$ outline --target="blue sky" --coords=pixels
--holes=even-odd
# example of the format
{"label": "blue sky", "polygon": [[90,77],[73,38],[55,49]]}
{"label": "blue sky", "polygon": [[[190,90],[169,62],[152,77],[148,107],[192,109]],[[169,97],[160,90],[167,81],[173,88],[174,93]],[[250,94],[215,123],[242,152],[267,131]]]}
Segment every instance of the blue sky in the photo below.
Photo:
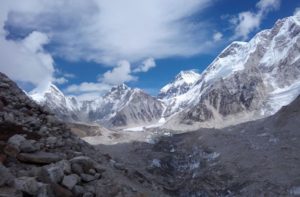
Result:
{"label": "blue sky", "polygon": [[0,71],[5,73],[18,82],[20,86],[26,90],[44,91],[50,83],[54,83],[67,94],[79,96],[83,99],[91,99],[101,95],[113,86],[123,82],[133,87],[141,88],[152,95],[156,95],[161,87],[172,80],[176,74],[183,70],[195,69],[200,72],[204,70],[223,49],[234,40],[247,41],[262,29],[271,28],[278,19],[292,15],[300,5],[300,0],[259,0],[255,1],[227,0],[154,0],[150,1],[130,0],[119,1],[115,0],[61,0],[45,1],[33,0],[21,1],[13,0],[8,2],[3,0],[0,10],[0,56],[2,60]]}

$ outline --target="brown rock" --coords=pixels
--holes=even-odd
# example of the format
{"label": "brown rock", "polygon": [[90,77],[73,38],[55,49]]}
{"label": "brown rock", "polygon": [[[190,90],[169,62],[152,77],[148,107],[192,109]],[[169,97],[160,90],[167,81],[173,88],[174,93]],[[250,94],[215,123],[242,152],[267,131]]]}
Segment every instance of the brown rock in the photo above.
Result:
{"label": "brown rock", "polygon": [[0,187],[0,196],[3,197],[21,197],[23,196],[21,191],[16,190],[14,187]]}
{"label": "brown rock", "polygon": [[0,99],[0,111],[3,110],[4,104]]}
{"label": "brown rock", "polygon": [[15,146],[9,144],[5,146],[4,151],[5,154],[12,157],[17,157],[18,153],[19,155],[20,150]]}
{"label": "brown rock", "polygon": [[73,196],[72,192],[65,188],[57,184],[53,184],[55,183],[51,184],[51,187],[55,196],[58,197],[71,197]]}
{"label": "brown rock", "polygon": [[6,160],[7,156],[4,154],[0,154],[0,164],[3,164]]}

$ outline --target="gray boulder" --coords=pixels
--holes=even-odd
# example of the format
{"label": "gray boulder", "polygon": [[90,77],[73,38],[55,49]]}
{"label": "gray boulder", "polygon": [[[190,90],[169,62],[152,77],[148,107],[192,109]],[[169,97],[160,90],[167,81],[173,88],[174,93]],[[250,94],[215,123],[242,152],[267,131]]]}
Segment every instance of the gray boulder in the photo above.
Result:
{"label": "gray boulder", "polygon": [[13,146],[20,147],[21,143],[27,140],[26,139],[24,136],[20,135],[15,135],[11,137],[8,139],[8,144],[15,145]]}
{"label": "gray boulder", "polygon": [[64,176],[62,183],[62,185],[69,189],[70,190],[72,190],[75,185],[80,181],[80,177],[79,176],[75,174],[70,174],[72,175]]}
{"label": "gray boulder", "polygon": [[88,174],[82,173],[84,174],[80,174],[80,176],[82,180],[82,181],[86,182],[90,182],[96,180],[97,178],[98,177],[94,176]]}
{"label": "gray boulder", "polygon": [[4,165],[0,164],[0,173],[1,177],[0,182],[0,187],[7,185],[12,185],[14,178],[12,174],[10,173],[9,169],[7,169]]}
{"label": "gray boulder", "polygon": [[69,161],[67,160],[62,160],[56,163],[56,165],[60,167],[62,169],[63,169],[64,174],[71,174],[71,165]]}
{"label": "gray boulder", "polygon": [[26,153],[30,153],[38,151],[40,148],[36,143],[36,141],[34,140],[26,140],[22,142],[20,146],[20,151]]}
{"label": "gray boulder", "polygon": [[31,177],[19,177],[14,180],[14,185],[16,189],[31,195],[37,195],[39,190],[39,185],[35,178]]}
{"label": "gray boulder", "polygon": [[73,167],[73,164],[77,164],[80,165],[84,172],[84,173],[88,173],[90,169],[94,169],[96,165],[96,162],[90,158],[85,156],[80,156],[76,157],[70,160],[70,162],[72,165]]}
{"label": "gray boulder", "polygon": [[52,153],[44,152],[38,152],[34,153],[20,153],[16,158],[22,162],[30,163],[41,164],[48,164],[53,163],[59,161],[63,159],[60,155]]}
{"label": "gray boulder", "polygon": [[40,175],[40,179],[46,182],[51,183],[60,183],[64,175],[63,169],[58,165],[52,164],[54,165],[44,166],[42,169]]}

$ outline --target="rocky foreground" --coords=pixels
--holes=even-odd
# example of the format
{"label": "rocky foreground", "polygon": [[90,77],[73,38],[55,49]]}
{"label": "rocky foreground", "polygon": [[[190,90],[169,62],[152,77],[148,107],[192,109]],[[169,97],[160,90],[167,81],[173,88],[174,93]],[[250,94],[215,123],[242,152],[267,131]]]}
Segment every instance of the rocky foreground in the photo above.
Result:
{"label": "rocky foreground", "polygon": [[81,196],[88,197],[97,196],[101,197],[116,196],[162,196],[163,193],[158,186],[150,182],[145,182],[138,171],[134,169],[126,168],[121,164],[115,161],[108,155],[104,155],[78,137],[71,133],[68,127],[57,119],[50,113],[46,111],[29,99],[25,93],[13,82],[0,72],[0,176],[0,197],[25,196],[52,197],[57,196],[65,197],[72,196]]}

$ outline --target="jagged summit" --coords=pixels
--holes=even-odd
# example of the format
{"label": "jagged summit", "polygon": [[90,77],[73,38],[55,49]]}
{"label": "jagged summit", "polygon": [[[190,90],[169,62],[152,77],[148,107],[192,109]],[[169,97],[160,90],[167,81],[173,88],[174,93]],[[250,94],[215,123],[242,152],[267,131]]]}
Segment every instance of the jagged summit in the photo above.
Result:
{"label": "jagged summit", "polygon": [[122,84],[114,86],[113,88],[112,86],[111,92],[114,91],[118,91],[132,89],[125,84],[123,82]]}
{"label": "jagged summit", "polygon": [[73,97],[67,96],[54,85],[50,85],[46,91],[42,93],[30,93],[31,98],[40,104],[47,107],[60,118],[67,121],[75,122],[100,123],[108,127],[116,127],[137,126],[154,123],[160,119],[163,107],[161,102],[137,88],[133,89],[124,84],[121,84],[114,87],[102,97],[91,101],[80,101]]}
{"label": "jagged summit", "polygon": [[196,72],[193,70],[189,70],[187,71],[182,71],[175,77],[174,81],[173,81],[162,88],[159,93],[158,98],[163,99],[168,99],[168,98],[180,95],[188,91],[188,90],[195,82],[199,80],[201,75]]}

